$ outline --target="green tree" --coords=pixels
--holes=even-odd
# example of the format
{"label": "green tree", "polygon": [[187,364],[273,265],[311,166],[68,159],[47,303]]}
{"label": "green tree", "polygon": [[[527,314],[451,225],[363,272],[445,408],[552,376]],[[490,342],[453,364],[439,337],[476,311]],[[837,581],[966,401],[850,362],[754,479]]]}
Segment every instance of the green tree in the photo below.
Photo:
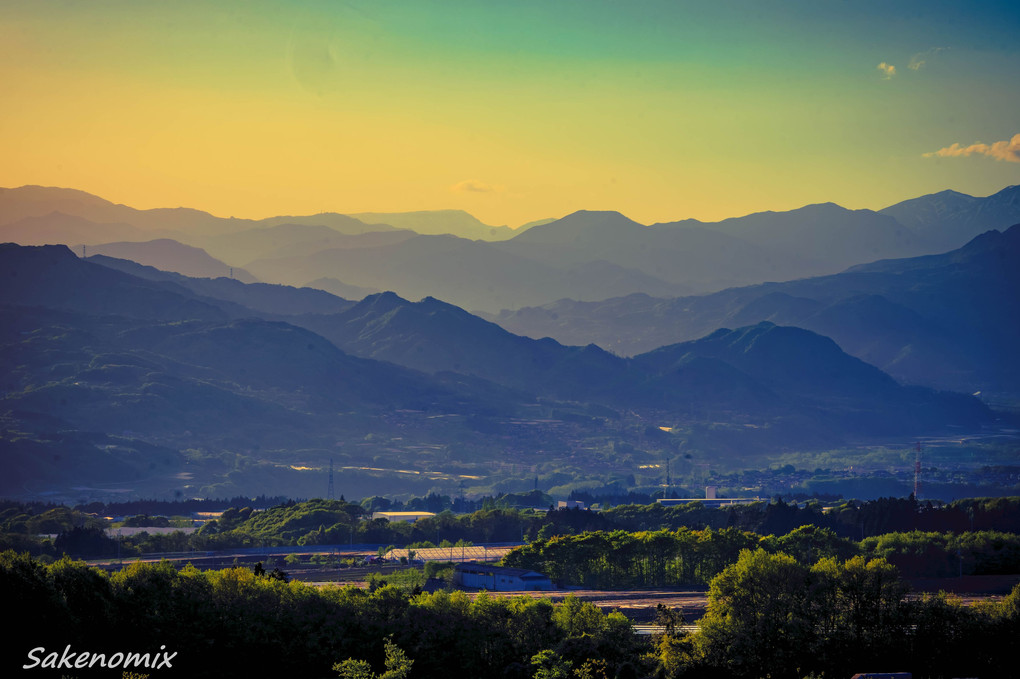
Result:
{"label": "green tree", "polygon": [[907,586],[901,579],[896,568],[883,559],[866,559],[861,555],[844,562],[831,558],[822,559],[812,567],[812,605],[818,638],[814,660],[829,673],[852,673],[860,662],[880,662],[885,659],[892,662],[896,659],[895,640],[901,637],[902,613],[901,609]]}
{"label": "green tree", "polygon": [[382,674],[377,675],[372,672],[371,665],[367,661],[350,658],[342,662],[334,664],[333,670],[337,672],[342,679],[407,679],[414,661],[389,638],[384,641],[384,650],[385,658],[384,662],[385,670]]}
{"label": "green tree", "polygon": [[725,568],[711,583],[706,614],[699,621],[699,633],[696,637],[698,655],[704,663],[715,666],[734,677],[797,677],[813,641],[813,622],[809,605],[810,575],[809,569],[786,554],[773,554],[760,550],[742,550],[736,563]]}
{"label": "green tree", "polygon": [[532,656],[530,663],[535,669],[533,676],[534,679],[571,679],[573,663],[560,657],[556,652],[550,649],[545,649]]}

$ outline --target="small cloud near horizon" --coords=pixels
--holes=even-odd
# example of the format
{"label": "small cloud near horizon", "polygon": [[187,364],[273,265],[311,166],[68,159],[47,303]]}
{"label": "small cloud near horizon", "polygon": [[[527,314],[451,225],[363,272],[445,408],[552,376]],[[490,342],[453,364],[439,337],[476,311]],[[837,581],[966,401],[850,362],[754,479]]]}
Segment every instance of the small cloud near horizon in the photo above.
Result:
{"label": "small cloud near horizon", "polygon": [[922,154],[925,158],[940,157],[963,157],[973,155],[981,155],[1005,162],[1020,162],[1020,134],[1016,134],[1009,141],[1000,141],[988,144],[978,142],[965,147],[957,143],[934,152]]}
{"label": "small cloud near horizon", "polygon": [[925,67],[929,59],[950,48],[940,47],[935,47],[928,50],[916,54],[912,56],[908,65],[908,68],[914,71],[918,71]]}
{"label": "small cloud near horizon", "polygon": [[885,62],[881,62],[876,68],[883,73],[883,79],[889,80],[896,75],[896,69],[894,65]]}
{"label": "small cloud near horizon", "polygon": [[473,179],[469,179],[456,183],[450,187],[450,191],[457,193],[488,193],[499,192],[501,189],[481,181]]}

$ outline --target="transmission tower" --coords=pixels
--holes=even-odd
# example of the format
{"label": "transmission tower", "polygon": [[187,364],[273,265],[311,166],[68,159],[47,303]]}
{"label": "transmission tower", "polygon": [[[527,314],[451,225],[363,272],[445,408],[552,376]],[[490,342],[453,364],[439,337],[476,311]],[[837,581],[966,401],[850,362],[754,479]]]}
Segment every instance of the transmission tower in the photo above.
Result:
{"label": "transmission tower", "polygon": [[917,442],[915,448],[916,453],[915,457],[914,476],[914,484],[913,493],[915,501],[919,500],[921,465],[921,459],[922,447],[919,441]]}
{"label": "transmission tower", "polygon": [[330,457],[328,482],[327,497],[328,500],[333,500],[335,495],[334,484],[333,463],[333,459]]}

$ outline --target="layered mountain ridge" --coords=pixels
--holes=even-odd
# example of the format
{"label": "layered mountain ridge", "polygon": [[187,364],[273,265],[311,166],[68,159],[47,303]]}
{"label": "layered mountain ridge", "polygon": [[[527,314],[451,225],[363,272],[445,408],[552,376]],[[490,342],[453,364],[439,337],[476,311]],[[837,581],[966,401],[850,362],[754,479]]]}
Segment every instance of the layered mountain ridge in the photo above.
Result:
{"label": "layered mountain ridge", "polygon": [[[837,273],[849,267],[879,259],[910,257],[958,248],[983,231],[1006,228],[1020,221],[1020,187],[1010,187],[983,199],[947,191],[909,200],[879,211],[849,210],[828,202],[787,211],[757,213],[713,223],[688,220],[644,226],[616,212],[579,211],[562,218],[511,231],[503,227],[489,227],[460,211],[340,214],[271,217],[261,220],[223,219],[190,209],[137,210],[77,191],[39,187],[0,190],[0,239],[27,244],[57,243],[98,246],[108,243],[168,238],[203,249],[229,267],[244,270],[263,282],[293,285],[317,284],[348,292],[391,290],[410,300],[433,296],[470,310],[490,313],[570,299],[591,302],[638,293],[661,297],[709,293],[732,287]],[[162,262],[160,267],[186,274],[195,272],[182,260]]]}

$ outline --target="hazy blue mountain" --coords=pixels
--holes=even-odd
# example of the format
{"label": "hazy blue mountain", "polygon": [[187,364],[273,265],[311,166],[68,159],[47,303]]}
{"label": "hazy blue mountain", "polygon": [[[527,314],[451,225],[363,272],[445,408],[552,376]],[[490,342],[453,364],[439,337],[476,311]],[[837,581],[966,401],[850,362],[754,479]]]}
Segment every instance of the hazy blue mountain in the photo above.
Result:
{"label": "hazy blue mountain", "polygon": [[888,261],[858,266],[834,275],[730,289],[709,295],[664,299],[638,295],[593,302],[560,301],[543,306],[504,312],[494,319],[509,331],[533,337],[553,337],[569,345],[592,342],[624,356],[703,336],[719,328],[767,321],[803,327],[830,336],[847,352],[874,364],[903,381],[956,390],[1020,392],[1020,368],[1014,347],[1020,344],[1020,262],[1020,226],[1002,233],[992,230],[951,253]]}
{"label": "hazy blue mountain", "polygon": [[[681,226],[642,225],[617,212],[578,211],[556,221],[536,226],[506,242],[498,245],[504,251],[560,267],[600,261],[636,271],[641,271],[674,285],[681,291],[691,292],[713,290],[736,284],[781,277],[783,269],[794,264],[787,258],[776,256],[742,240],[702,228]],[[654,294],[649,287],[633,291]]]}
{"label": "hazy blue mountain", "polygon": [[[987,407],[973,397],[916,387],[902,386],[884,372],[845,353],[831,339],[800,328],[778,326],[766,322],[734,330],[721,329],[701,339],[660,348],[632,359],[637,368],[659,375],[660,383],[675,380],[686,386],[692,366],[703,372],[705,360],[725,363],[749,378],[742,383],[742,400],[748,410],[755,405],[754,398],[769,398],[769,402],[756,404],[770,413],[780,408],[790,417],[812,413],[847,431],[893,432],[911,428],[923,429],[951,424],[972,427],[991,420]],[[734,400],[719,399],[718,390],[710,390],[716,408],[734,408]],[[704,407],[705,401],[689,396],[692,408]]]}
{"label": "hazy blue mountain", "polygon": [[377,288],[366,288],[356,285],[350,285],[334,278],[317,278],[313,281],[308,281],[303,287],[321,290],[345,299],[350,299],[357,300],[383,292]]}
{"label": "hazy blue mountain", "polygon": [[102,315],[113,314],[143,319],[158,319],[165,322],[193,319],[212,321],[226,319],[226,315],[219,308],[196,299],[189,293],[168,290],[157,282],[144,280],[79,258],[63,245],[24,247],[9,243],[0,245],[0,304],[42,307]]}
{"label": "hazy blue mountain", "polygon": [[266,228],[289,225],[326,227],[336,232],[347,235],[356,235],[365,233],[398,230],[389,224],[377,223],[367,223],[352,216],[333,212],[325,212],[312,215],[286,215],[269,217],[259,220],[255,223],[255,228]]}
{"label": "hazy blue mountain", "polygon": [[457,307],[429,298],[415,304],[390,293],[371,296],[341,314],[296,320],[353,354],[390,361],[427,372],[454,371],[476,376],[522,391],[559,399],[592,401],[612,407],[702,412],[708,405],[733,417],[811,417],[810,412],[843,431],[903,432],[890,418],[891,411],[903,416],[912,428],[929,428],[952,422],[970,427],[988,419],[988,412],[974,399],[902,386],[884,372],[844,353],[832,340],[808,331],[765,323],[732,331],[720,330],[706,338],[661,349],[629,359],[614,356],[594,346],[564,346],[550,339],[535,340],[516,336]]}
{"label": "hazy blue mountain", "polygon": [[[245,456],[245,470],[256,465],[281,469],[329,456],[364,464],[375,456],[389,465],[429,465],[435,441],[472,442],[481,422],[515,416],[531,399],[486,382],[449,374],[430,376],[396,365],[349,356],[322,337],[293,325],[254,318],[233,319],[175,282],[146,280],[75,257],[65,246],[27,247],[0,245],[0,417],[3,421],[0,443],[5,465],[19,480],[41,485],[124,481],[162,489],[179,487],[184,458],[177,450],[209,451],[190,456],[187,471],[208,481],[231,470],[220,468],[220,455]],[[493,453],[484,436],[472,452],[483,459]],[[397,461],[406,450],[423,450],[420,459]],[[398,429],[402,443],[395,454],[388,437]],[[69,456],[66,464],[50,464],[53,455]],[[371,435],[385,435],[379,444],[371,444]],[[130,462],[119,472],[106,466]]]}
{"label": "hazy blue mountain", "polygon": [[517,336],[456,306],[428,297],[418,302],[410,302],[390,292],[370,296],[344,312],[328,316],[302,317],[293,321],[322,335],[344,350],[356,355],[388,361],[430,373],[449,371],[472,375],[530,393],[573,400],[607,400],[611,389],[627,370],[625,362],[596,347],[565,347],[552,340],[535,340]]}
{"label": "hazy blue mountain", "polygon": [[[594,301],[639,293],[660,297],[708,293],[733,287],[836,273],[852,265],[883,258],[912,256],[933,251],[936,245],[1010,218],[1018,212],[1016,186],[982,199],[951,193],[937,194],[902,203],[879,212],[850,210],[828,203],[782,212],[764,212],[707,224],[690,220],[645,226],[616,213],[580,211],[563,218],[516,230],[488,226],[458,210],[403,213],[320,214],[307,216],[281,216],[258,220],[224,219],[191,209],[135,210],[80,191],[42,187],[0,189],[0,235],[6,228],[16,242],[39,242],[32,231],[66,241],[71,233],[123,231],[122,241],[138,241],[143,232],[203,248],[222,261],[271,282],[300,286],[317,279],[334,279],[354,290],[393,290],[406,298],[436,297],[469,309],[488,311],[552,303],[559,299]],[[427,234],[454,233],[413,237],[403,226]],[[82,243],[95,244],[97,239],[83,238]]]}
{"label": "hazy blue mountain", "polygon": [[638,290],[653,290],[660,294],[676,294],[677,287],[641,272],[600,261],[565,266],[554,266],[503,250],[500,245],[448,236],[417,236],[398,243],[371,248],[326,250],[307,256],[254,261],[245,267],[261,280],[296,285],[318,277],[338,279],[349,285],[393,291],[406,298],[436,297],[469,309],[496,309],[523,304],[541,303],[563,297],[598,299]]}
{"label": "hazy blue mountain", "polygon": [[648,273],[693,292],[709,292],[734,286],[771,280],[776,281],[840,271],[848,266],[882,257],[917,253],[916,237],[892,218],[865,210],[851,211],[832,204],[810,206],[786,212],[759,213],[715,223],[690,220],[646,226],[633,221],[616,212],[579,211],[554,222],[534,227],[499,246],[507,251],[555,265],[601,260]]}
{"label": "hazy blue mountain", "polygon": [[1020,185],[1008,187],[988,197],[976,197],[949,190],[912,199],[884,208],[881,213],[892,217],[911,230],[927,245],[926,253],[936,253],[960,247],[971,239],[988,230],[1003,230],[1020,222]]}
{"label": "hazy blue mountain", "polygon": [[329,226],[293,224],[282,224],[278,226],[249,229],[235,233],[219,235],[200,240],[203,248],[212,255],[236,266],[240,266],[257,259],[289,257],[308,255],[322,250],[373,247],[402,241],[414,236],[414,232],[394,230],[364,233],[352,235],[339,232]]}
{"label": "hazy blue mountain", "polygon": [[86,250],[87,254],[103,255],[114,258],[131,260],[143,265],[192,277],[207,278],[232,277],[243,282],[256,282],[256,278],[243,269],[231,267],[225,263],[212,257],[202,249],[184,244],[170,239],[158,239],[153,241],[108,243],[88,246]]}
{"label": "hazy blue mountain", "polygon": [[94,222],[84,218],[57,212],[52,212],[45,215],[25,217],[16,221],[0,225],[0,241],[29,245],[63,244],[70,246],[81,244],[89,245],[114,241],[144,241],[153,239],[153,232],[142,230],[127,224],[111,224]]}
{"label": "hazy blue mountain", "polygon": [[726,234],[757,246],[773,257],[785,257],[777,270],[782,278],[759,278],[756,282],[767,280],[787,280],[805,276],[837,272],[851,265],[885,257],[908,256],[919,253],[921,246],[914,234],[890,217],[868,210],[849,210],[831,203],[807,206],[789,211],[757,213],[710,223],[687,220],[659,226],[697,226]]}
{"label": "hazy blue mountain", "polygon": [[[58,486],[114,479],[149,489],[180,488],[184,472],[201,480],[191,493],[215,494],[223,484],[247,483],[271,491],[300,469],[336,458],[340,465],[431,471],[454,468],[472,474],[493,461],[554,462],[588,470],[588,453],[659,420],[703,429],[721,445],[736,432],[747,455],[789,446],[828,445],[870,437],[944,431],[946,426],[974,427],[990,421],[992,415],[973,398],[900,385],[875,368],[845,355],[831,340],[806,331],[765,324],[728,331],[626,360],[593,346],[575,347],[517,337],[456,307],[430,298],[414,304],[391,294],[376,295],[338,313],[291,316],[292,323],[237,316],[245,307],[210,295],[262,301],[264,289],[230,281],[195,282],[138,267],[151,281],[78,258],[64,246],[27,247],[0,245],[0,452],[21,478]],[[36,462],[39,455],[73,455],[67,465]],[[352,356],[338,343],[385,360]],[[116,473],[104,466],[130,462]],[[306,294],[278,289],[283,297]]]}
{"label": "hazy blue mountain", "polygon": [[[2,361],[5,377],[3,406],[26,417],[34,413],[59,419],[57,427],[110,433],[133,432],[132,437],[177,446],[286,448],[292,451],[311,445],[332,447],[335,441],[365,428],[385,431],[389,426],[374,420],[401,409],[421,412],[475,414],[505,408],[512,414],[513,401],[503,401],[495,388],[469,389],[462,383],[434,378],[395,365],[348,356],[320,336],[288,324],[249,319],[220,322],[197,321],[155,323],[119,316],[99,316],[37,308],[0,306],[0,320],[20,333],[5,342]],[[341,413],[357,413],[357,417],[342,417]]]}
{"label": "hazy blue mountain", "polygon": [[96,223],[125,224],[143,230],[163,233],[172,232],[198,233],[204,235],[242,230],[246,225],[255,226],[248,220],[223,219],[199,210],[184,207],[141,210],[112,202],[82,191],[55,187],[26,186],[0,189],[0,224],[6,224],[30,217],[42,216],[57,212],[84,218]]}
{"label": "hazy blue mountain", "polygon": [[238,280],[223,277],[215,278],[194,278],[171,272],[167,272],[131,261],[96,255],[88,257],[88,261],[130,274],[139,278],[166,283],[168,289],[183,288],[198,296],[201,300],[220,307],[232,317],[250,317],[255,312],[276,317],[300,314],[326,314],[337,313],[351,307],[354,303],[314,287],[298,288],[287,286],[258,283],[244,283]]}
{"label": "hazy blue mountain", "polygon": [[506,226],[492,226],[485,224],[470,214],[462,210],[431,210],[433,211],[351,213],[349,216],[369,224],[385,224],[400,229],[410,230],[422,235],[451,235],[472,240],[504,240],[512,237],[518,232]]}

